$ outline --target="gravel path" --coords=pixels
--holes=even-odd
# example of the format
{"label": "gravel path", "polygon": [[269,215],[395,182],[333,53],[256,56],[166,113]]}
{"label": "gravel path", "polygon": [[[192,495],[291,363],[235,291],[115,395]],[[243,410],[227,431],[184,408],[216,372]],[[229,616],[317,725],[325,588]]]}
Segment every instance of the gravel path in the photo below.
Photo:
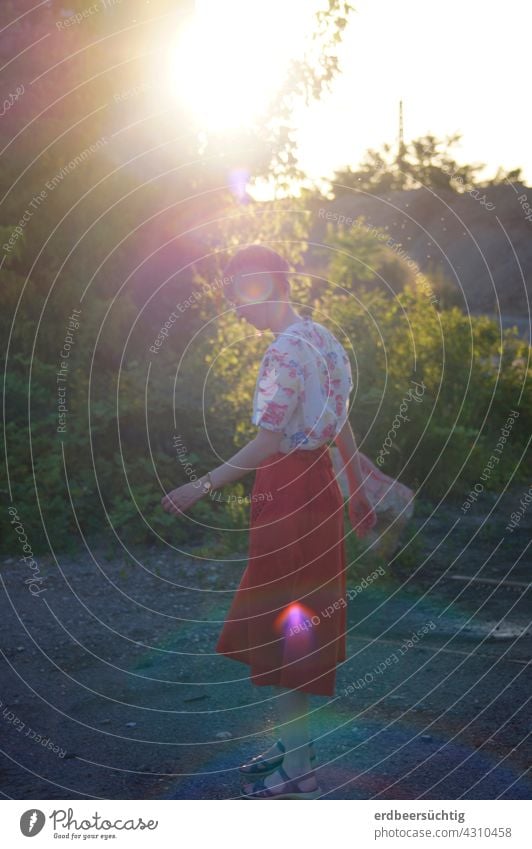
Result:
{"label": "gravel path", "polygon": [[[101,543],[74,556],[39,558],[43,592],[33,597],[24,581],[24,567],[15,555],[2,562],[1,687],[2,789],[5,796],[18,799],[91,798],[225,798],[239,795],[238,764],[276,739],[276,691],[272,688],[252,688],[245,667],[213,653],[216,638],[245,563],[245,551],[228,561],[200,560],[167,550],[135,550],[138,563],[125,556],[106,557]],[[348,661],[338,669],[336,699],[312,698],[312,730],[320,767],[318,775],[324,798],[530,799],[532,794],[530,733],[530,591],[530,548],[532,507],[512,534],[504,529],[525,488],[516,487],[504,497],[486,522],[496,497],[486,493],[465,518],[458,507],[440,508],[427,524],[430,505],[418,503],[411,527],[421,529],[399,568],[396,564],[349,603]],[[351,568],[351,585],[367,574],[357,566]]]}

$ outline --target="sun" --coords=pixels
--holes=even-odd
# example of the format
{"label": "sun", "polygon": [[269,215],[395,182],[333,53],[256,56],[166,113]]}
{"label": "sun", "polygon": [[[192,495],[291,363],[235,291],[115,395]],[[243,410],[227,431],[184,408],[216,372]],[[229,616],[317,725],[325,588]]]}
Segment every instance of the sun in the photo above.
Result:
{"label": "sun", "polygon": [[168,46],[165,52],[165,75],[171,95],[184,105],[201,129],[221,131],[250,125],[264,110],[283,82],[289,62],[303,46],[302,22],[310,25],[309,3],[305,11],[300,0],[270,0],[266,3],[253,0],[205,0],[196,3],[194,16]]}

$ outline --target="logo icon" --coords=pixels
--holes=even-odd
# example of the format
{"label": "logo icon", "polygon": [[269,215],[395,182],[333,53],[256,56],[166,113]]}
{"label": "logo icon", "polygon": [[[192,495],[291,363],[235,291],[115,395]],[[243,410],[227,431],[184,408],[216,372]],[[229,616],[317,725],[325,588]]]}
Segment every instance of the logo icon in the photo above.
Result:
{"label": "logo icon", "polygon": [[20,828],[23,835],[27,837],[32,837],[40,833],[45,823],[45,816],[43,812],[37,809],[30,809],[22,814],[20,821]]}

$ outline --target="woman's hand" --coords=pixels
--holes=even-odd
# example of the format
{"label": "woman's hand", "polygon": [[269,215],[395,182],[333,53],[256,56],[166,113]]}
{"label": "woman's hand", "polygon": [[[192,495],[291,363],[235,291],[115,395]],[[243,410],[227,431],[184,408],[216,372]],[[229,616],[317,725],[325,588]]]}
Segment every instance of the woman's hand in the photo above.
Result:
{"label": "woman's hand", "polygon": [[349,499],[349,505],[348,510],[351,523],[359,539],[365,537],[375,526],[377,522],[377,517],[372,504],[364,493],[358,492],[352,494]]}
{"label": "woman's hand", "polygon": [[200,485],[200,480],[194,482],[190,482],[179,487],[166,494],[161,500],[161,505],[165,511],[176,516],[180,515],[192,506],[206,494],[203,486]]}

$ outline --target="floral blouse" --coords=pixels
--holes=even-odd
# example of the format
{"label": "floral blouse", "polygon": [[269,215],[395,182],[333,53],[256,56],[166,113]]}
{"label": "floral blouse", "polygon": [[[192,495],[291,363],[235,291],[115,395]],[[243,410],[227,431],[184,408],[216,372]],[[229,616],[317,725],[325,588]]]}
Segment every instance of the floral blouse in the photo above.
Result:
{"label": "floral blouse", "polygon": [[261,364],[254,393],[252,423],[273,431],[282,431],[284,435],[279,450],[285,454],[294,448],[312,450],[334,438],[346,421],[350,394],[353,384],[349,359],[342,345],[330,331],[308,316],[295,322],[278,334],[266,351]]}

